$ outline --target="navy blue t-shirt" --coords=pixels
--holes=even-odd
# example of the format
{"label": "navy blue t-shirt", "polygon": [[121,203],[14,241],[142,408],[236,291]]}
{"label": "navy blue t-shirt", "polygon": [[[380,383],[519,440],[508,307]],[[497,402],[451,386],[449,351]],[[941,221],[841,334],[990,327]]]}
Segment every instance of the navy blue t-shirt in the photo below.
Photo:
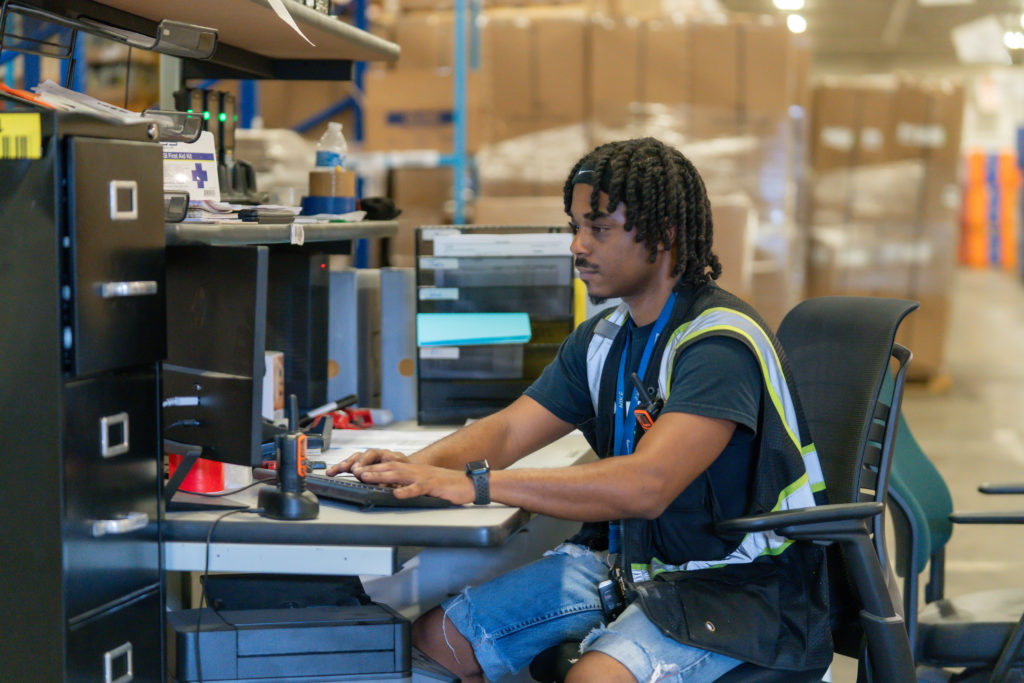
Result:
{"label": "navy blue t-shirt", "polygon": [[[676,359],[671,377],[669,396],[661,412],[679,412],[734,421],[738,426],[726,447],[707,470],[722,519],[744,515],[756,460],[756,434],[762,394],[762,378],[755,356],[745,344],[734,338],[716,335],[691,343]],[[587,381],[586,357],[593,320],[578,327],[563,343],[556,358],[525,392],[557,417],[572,424],[579,425],[595,417]],[[653,328],[653,323],[642,327],[632,327],[627,373],[637,371],[644,346]]]}

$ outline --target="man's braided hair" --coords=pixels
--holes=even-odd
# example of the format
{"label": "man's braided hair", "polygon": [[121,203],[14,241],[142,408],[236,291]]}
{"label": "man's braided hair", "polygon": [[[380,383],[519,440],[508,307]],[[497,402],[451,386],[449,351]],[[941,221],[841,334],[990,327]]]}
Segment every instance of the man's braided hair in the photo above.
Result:
{"label": "man's braided hair", "polygon": [[[571,215],[572,193],[577,173],[584,167],[594,172],[586,177],[600,180],[586,182],[595,188],[591,196],[591,210],[597,213],[600,190],[609,196],[608,211],[614,211],[620,202],[625,203],[625,230],[636,230],[636,241],[645,243],[649,250],[649,261],[654,263],[659,243],[672,252],[675,259],[671,275],[680,276],[680,285],[697,285],[718,278],[722,269],[718,258],[712,251],[713,228],[710,204],[703,181],[693,164],[679,151],[653,138],[641,138],[607,143],[596,148],[581,159],[573,168],[564,186],[564,206],[566,213]],[[677,228],[674,239],[669,232],[673,225]]]}

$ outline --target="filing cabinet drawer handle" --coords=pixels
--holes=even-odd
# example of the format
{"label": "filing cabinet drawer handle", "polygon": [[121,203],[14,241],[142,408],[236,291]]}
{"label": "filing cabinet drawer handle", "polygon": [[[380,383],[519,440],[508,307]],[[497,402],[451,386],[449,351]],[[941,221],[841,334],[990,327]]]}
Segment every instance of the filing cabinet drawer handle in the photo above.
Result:
{"label": "filing cabinet drawer handle", "polygon": [[149,280],[145,281],[107,282],[100,284],[100,296],[105,299],[137,296],[152,295],[158,293],[158,284],[156,281]]}
{"label": "filing cabinet drawer handle", "polygon": [[[133,671],[132,648],[131,642],[129,641],[121,645],[104,653],[103,657],[104,661],[104,683],[127,683],[133,680]],[[125,673],[115,678],[113,676],[113,666],[116,659],[123,656],[125,659]]]}
{"label": "filing cabinet drawer handle", "polygon": [[[107,458],[119,455],[129,451],[129,416],[125,411],[114,415],[102,417],[100,421],[100,452],[103,457]],[[120,432],[119,442],[112,438],[112,433],[119,428]]]}
{"label": "filing cabinet drawer handle", "polygon": [[111,180],[109,184],[110,220],[138,220],[138,183],[134,180]]}
{"label": "filing cabinet drawer handle", "polygon": [[134,511],[124,514],[114,519],[100,520],[93,521],[92,526],[92,536],[99,537],[106,535],[117,535],[127,533],[145,528],[149,522],[149,517],[147,513]]}

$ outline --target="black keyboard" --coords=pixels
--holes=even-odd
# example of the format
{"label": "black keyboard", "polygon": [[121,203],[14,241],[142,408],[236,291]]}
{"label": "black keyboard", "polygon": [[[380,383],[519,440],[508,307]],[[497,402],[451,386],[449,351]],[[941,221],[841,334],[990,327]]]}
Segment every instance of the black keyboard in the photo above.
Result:
{"label": "black keyboard", "polygon": [[[307,489],[319,497],[352,504],[368,509],[379,507],[433,508],[451,507],[453,503],[441,498],[424,495],[401,499],[395,497],[391,486],[364,483],[347,476],[330,477],[323,474],[311,473],[306,475],[305,482]],[[259,479],[276,478],[276,473],[272,470],[256,468],[253,475]]]}

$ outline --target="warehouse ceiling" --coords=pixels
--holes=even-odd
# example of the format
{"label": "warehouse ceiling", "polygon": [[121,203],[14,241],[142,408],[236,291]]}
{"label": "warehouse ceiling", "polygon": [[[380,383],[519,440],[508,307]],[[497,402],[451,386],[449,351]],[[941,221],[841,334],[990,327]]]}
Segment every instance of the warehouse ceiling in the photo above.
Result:
{"label": "warehouse ceiling", "polygon": [[[935,71],[956,69],[965,65],[964,58],[970,58],[991,64],[1008,54],[1015,65],[1024,62],[1024,49],[1007,50],[1001,45],[1003,32],[1021,30],[1022,0],[805,0],[804,7],[799,12],[807,21],[806,36],[810,42],[816,68],[822,70],[875,72],[902,69]],[[718,0],[725,9],[739,12],[789,14],[777,10],[772,0]],[[953,33],[957,26],[960,51],[954,46]]]}

